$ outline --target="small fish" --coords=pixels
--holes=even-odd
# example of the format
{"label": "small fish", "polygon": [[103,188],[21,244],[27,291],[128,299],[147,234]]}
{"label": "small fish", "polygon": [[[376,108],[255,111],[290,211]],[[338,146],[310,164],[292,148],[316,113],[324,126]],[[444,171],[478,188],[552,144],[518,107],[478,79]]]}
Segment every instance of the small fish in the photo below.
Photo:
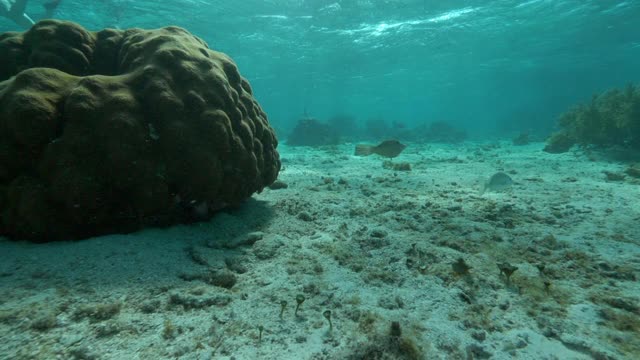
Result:
{"label": "small fish", "polygon": [[355,152],[355,156],[367,156],[372,154],[376,154],[384,157],[393,158],[398,156],[407,146],[396,140],[387,140],[375,146],[371,145],[360,144],[356,145]]}
{"label": "small fish", "polygon": [[503,172],[497,172],[491,176],[488,180],[484,182],[480,191],[480,195],[484,194],[487,190],[490,191],[497,192],[504,191],[510,189],[513,184],[513,181],[510,176],[509,176]]}

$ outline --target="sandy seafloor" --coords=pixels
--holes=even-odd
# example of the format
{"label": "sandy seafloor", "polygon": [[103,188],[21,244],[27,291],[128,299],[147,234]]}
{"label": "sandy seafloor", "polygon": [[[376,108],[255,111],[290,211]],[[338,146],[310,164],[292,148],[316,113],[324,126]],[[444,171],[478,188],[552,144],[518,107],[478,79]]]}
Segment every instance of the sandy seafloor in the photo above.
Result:
{"label": "sandy seafloor", "polygon": [[[71,242],[36,244],[0,240],[0,359],[531,359],[640,359],[640,181],[627,176],[622,181],[608,181],[603,171],[622,173],[626,165],[577,150],[557,155],[542,152],[542,142],[516,147],[504,141],[453,145],[411,144],[394,162],[410,162],[412,171],[394,171],[383,168],[381,157],[354,157],[352,144],[317,149],[279,146],[284,167],[279,178],[289,187],[277,190],[265,189],[240,208],[221,213],[209,222]],[[509,192],[479,194],[480,183],[496,171],[506,171],[516,182]],[[519,268],[508,279],[500,273],[497,264],[507,262]],[[451,265],[461,258],[472,268],[467,273],[456,273]],[[297,294],[306,297],[295,316]],[[332,330],[322,312],[331,310]],[[393,322],[400,324],[400,333],[390,331]],[[288,302],[280,319],[281,301]]]}

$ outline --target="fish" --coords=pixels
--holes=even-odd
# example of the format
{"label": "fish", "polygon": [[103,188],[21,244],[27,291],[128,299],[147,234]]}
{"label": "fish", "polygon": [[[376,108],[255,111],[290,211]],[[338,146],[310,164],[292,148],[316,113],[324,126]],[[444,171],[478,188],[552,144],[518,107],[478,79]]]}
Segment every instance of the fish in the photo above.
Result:
{"label": "fish", "polygon": [[367,156],[372,154],[376,154],[384,157],[393,158],[398,156],[407,146],[403,144],[396,140],[386,140],[379,144],[375,145],[357,144],[355,150],[355,156]]}
{"label": "fish", "polygon": [[484,194],[487,191],[498,192],[505,191],[511,188],[514,182],[510,176],[503,172],[498,172],[494,174],[488,179],[484,182],[482,186],[480,191],[480,195]]}
{"label": "fish", "polygon": [[[22,27],[28,28],[35,24],[35,21],[28,16],[25,12],[28,0],[0,0],[0,16],[6,17]],[[43,4],[45,11],[45,18],[51,18],[54,12],[62,0],[52,0]]]}

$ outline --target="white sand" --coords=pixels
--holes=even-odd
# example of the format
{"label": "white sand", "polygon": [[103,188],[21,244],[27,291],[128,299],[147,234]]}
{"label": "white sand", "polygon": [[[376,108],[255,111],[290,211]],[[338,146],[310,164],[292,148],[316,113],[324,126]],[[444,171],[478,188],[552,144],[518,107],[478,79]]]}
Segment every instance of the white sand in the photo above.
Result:
{"label": "white sand", "polygon": [[[389,359],[415,358],[436,359],[640,359],[640,181],[629,178],[619,182],[608,182],[601,171],[622,172],[626,165],[602,160],[593,162],[579,151],[556,155],[543,153],[541,142],[518,148],[504,142],[488,144],[436,145],[411,144],[394,162],[410,162],[412,172],[383,170],[381,157],[352,157],[354,144],[320,149],[280,147],[284,168],[280,178],[289,188],[259,193],[242,208],[218,214],[211,222],[65,243],[33,244],[0,240],[0,359],[359,359],[384,350]],[[478,194],[481,182],[498,170],[507,172],[516,181],[510,192]],[[206,282],[208,278],[186,281],[189,275],[230,272],[239,270],[236,283],[230,290]],[[461,257],[471,268],[469,275],[455,275],[451,264]],[[509,283],[497,268],[501,261],[518,266]],[[402,333],[399,339],[390,335],[390,322],[399,321]],[[306,297],[296,318],[294,310],[298,293]],[[332,332],[322,313],[332,310]],[[406,344],[414,344],[419,354],[411,358]],[[283,319],[279,318],[281,300],[287,301]],[[535,266],[544,263],[544,275]],[[260,341],[258,327],[264,328]]]}

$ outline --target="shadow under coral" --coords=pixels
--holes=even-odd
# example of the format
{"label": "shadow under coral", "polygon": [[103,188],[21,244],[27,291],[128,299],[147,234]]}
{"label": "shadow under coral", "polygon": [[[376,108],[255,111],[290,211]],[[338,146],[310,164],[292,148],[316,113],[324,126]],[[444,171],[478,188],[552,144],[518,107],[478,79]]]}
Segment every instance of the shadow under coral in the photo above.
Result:
{"label": "shadow under coral", "polygon": [[80,241],[64,241],[38,244],[27,242],[19,242],[0,239],[0,290],[7,299],[23,296],[53,288],[73,292],[114,294],[121,290],[137,287],[141,289],[178,286],[182,281],[179,276],[186,272],[200,272],[204,270],[226,270],[227,259],[239,256],[243,251],[242,246],[232,249],[222,246],[215,246],[216,242],[222,243],[242,238],[267,227],[275,214],[267,203],[252,198],[240,206],[220,212],[208,221],[162,228],[152,228],[127,234],[119,234],[96,237]]}

